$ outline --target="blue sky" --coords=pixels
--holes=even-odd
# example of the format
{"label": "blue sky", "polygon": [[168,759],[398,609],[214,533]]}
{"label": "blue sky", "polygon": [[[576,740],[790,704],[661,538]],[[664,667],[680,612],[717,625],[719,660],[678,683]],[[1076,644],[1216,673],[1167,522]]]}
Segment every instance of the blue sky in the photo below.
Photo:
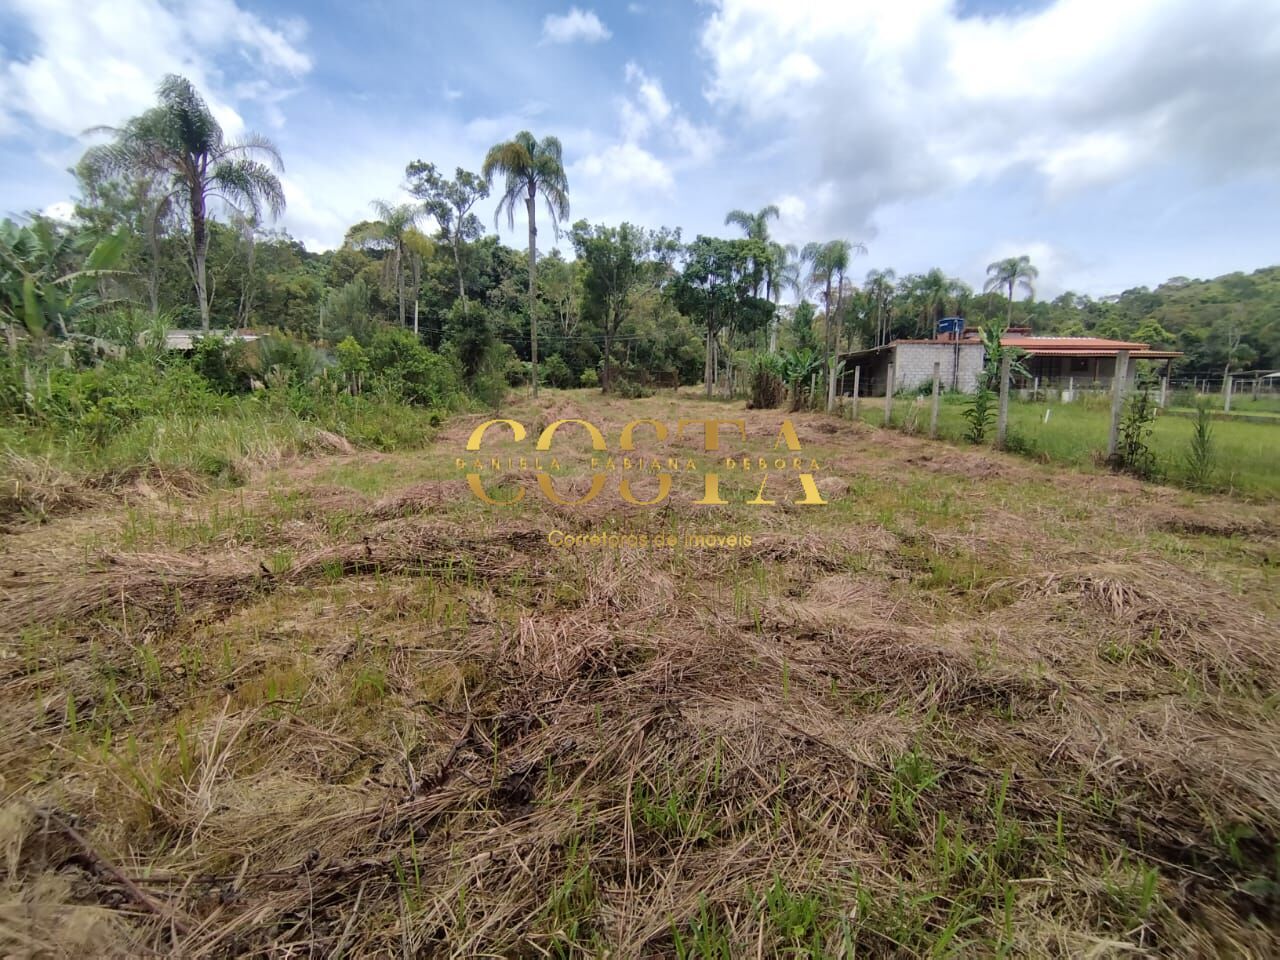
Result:
{"label": "blue sky", "polygon": [[1099,295],[1180,275],[1207,276],[1280,262],[1280,0],[1046,0],[1008,4],[992,0],[745,0],[546,3],[272,2],[216,0],[184,5],[153,0],[0,0],[0,213],[56,208],[75,192],[67,169],[83,150],[86,126],[119,122],[147,106],[163,73],[180,72],[199,84],[230,132],[264,132],[283,149],[288,209],[281,224],[312,248],[335,246],[374,198],[397,199],[406,162],[419,158],[477,169],[487,146],[524,128],[563,139],[575,218],[680,226],[686,235],[721,233],[725,211],[777,203],[784,211],[773,232],[786,242],[847,236],[869,246],[854,272],[891,266],[901,273],[938,266],[979,286],[987,261],[1028,252],[1040,267],[1042,297],[1069,289]]}

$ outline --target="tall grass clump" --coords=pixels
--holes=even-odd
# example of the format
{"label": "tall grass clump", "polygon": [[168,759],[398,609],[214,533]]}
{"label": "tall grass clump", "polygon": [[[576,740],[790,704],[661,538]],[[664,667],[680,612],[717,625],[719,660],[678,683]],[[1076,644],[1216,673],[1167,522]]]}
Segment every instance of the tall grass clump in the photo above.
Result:
{"label": "tall grass clump", "polygon": [[1212,417],[1208,403],[1202,400],[1197,403],[1192,435],[1186,453],[1186,485],[1192,489],[1199,490],[1211,489],[1216,468],[1216,451],[1213,438]]}
{"label": "tall grass clump", "polygon": [[781,356],[774,354],[761,354],[755,358],[751,371],[749,409],[773,409],[781,406],[784,400],[786,387],[784,378],[786,366]]}

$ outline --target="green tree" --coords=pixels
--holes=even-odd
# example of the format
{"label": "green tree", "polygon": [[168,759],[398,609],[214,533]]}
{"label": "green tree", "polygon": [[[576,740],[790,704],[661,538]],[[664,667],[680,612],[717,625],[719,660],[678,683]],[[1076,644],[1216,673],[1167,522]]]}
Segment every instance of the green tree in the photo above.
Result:
{"label": "green tree", "polygon": [[517,201],[523,199],[526,209],[528,228],[528,307],[530,328],[532,393],[536,398],[538,387],[538,366],[536,296],[537,229],[536,224],[537,198],[541,195],[552,219],[553,227],[569,216],[569,188],[562,158],[562,146],[557,137],[548,136],[539,141],[528,131],[521,131],[511,140],[494,145],[488,152],[482,166],[482,175],[489,186],[497,175],[505,176],[505,185],[495,215],[495,223],[503,210],[507,211],[509,225],[514,228],[514,212]]}
{"label": "green tree", "polygon": [[1012,308],[1016,288],[1025,290],[1030,298],[1034,298],[1034,282],[1038,277],[1038,270],[1032,264],[1027,254],[996,261],[988,265],[984,291],[1003,290],[1007,292],[1008,310],[1006,325],[1012,325]]}
{"label": "green tree", "polygon": [[420,205],[408,203],[392,204],[382,200],[375,200],[370,205],[377,215],[377,219],[361,224],[352,234],[353,241],[366,247],[385,250],[389,255],[387,267],[393,289],[397,291],[399,325],[403,328],[406,324],[406,301],[404,275],[407,256],[407,241],[410,233],[425,211]]}
{"label": "green tree", "polygon": [[[769,221],[779,219],[780,211],[776,205],[769,204],[754,213],[745,210],[735,209],[727,214],[724,222],[726,226],[733,225],[742,229],[747,239],[757,241],[768,247],[768,254],[759,262],[753,264],[753,273],[756,281],[753,293],[759,297],[760,285],[768,280],[768,264],[774,253],[768,227]],[[767,291],[766,296],[772,300],[771,293]]]}
{"label": "green tree", "polygon": [[604,337],[604,358],[602,388],[606,393],[612,389],[612,354],[613,340],[627,315],[632,301],[644,288],[657,286],[669,275],[673,258],[679,247],[679,231],[649,230],[626,223],[618,227],[593,226],[582,220],[572,225],[571,236],[578,259],[583,265],[584,304],[599,321]]}
{"label": "green tree", "polygon": [[[730,240],[700,236],[685,248],[686,259],[683,270],[671,287],[677,307],[688,316],[700,318],[705,332],[704,380],[707,396],[711,395],[720,347],[720,334],[724,332],[730,345],[738,333],[763,329],[772,318],[775,305],[754,295],[753,265],[766,256],[766,247],[761,241],[745,239]],[[726,367],[730,360],[727,349],[725,353]]]}
{"label": "green tree", "polygon": [[465,244],[474,241],[482,235],[483,229],[479,219],[471,211],[475,204],[489,195],[489,184],[481,176],[458,167],[452,180],[447,179],[437,171],[435,165],[419,160],[407,165],[406,175],[409,179],[409,192],[423,201],[425,209],[436,221],[443,239],[448,242],[452,251],[458,283],[458,290],[465,314],[467,310],[467,298],[462,262],[462,252]]}
{"label": "green tree", "polygon": [[84,159],[90,167],[104,174],[152,177],[163,184],[161,197],[184,204],[191,232],[190,259],[202,330],[209,330],[211,292],[207,279],[208,225],[210,201],[219,201],[242,216],[260,220],[264,207],[277,217],[285,207],[285,195],[276,171],[284,169],[278,150],[270,141],[254,133],[237,142],[225,139],[222,128],[192,84],[183,77],[168,74],[158,87],[159,104],[117,128],[95,128],[113,135],[112,142],[91,148]]}

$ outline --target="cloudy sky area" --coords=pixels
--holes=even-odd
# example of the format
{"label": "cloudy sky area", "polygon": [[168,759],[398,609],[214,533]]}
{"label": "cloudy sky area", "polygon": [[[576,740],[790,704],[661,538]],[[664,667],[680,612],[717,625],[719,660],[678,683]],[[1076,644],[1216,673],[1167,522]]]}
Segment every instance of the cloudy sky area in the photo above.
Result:
{"label": "cloudy sky area", "polygon": [[727,234],[725,211],[777,203],[784,212],[773,233],[786,242],[847,236],[870,248],[854,271],[890,266],[902,273],[937,266],[978,286],[990,259],[1026,251],[1040,267],[1042,297],[1068,289],[1099,295],[1180,275],[1205,277],[1280,261],[1280,0],[882,0],[718,0],[499,4],[481,0],[452,5],[374,0],[366,3],[206,0],[188,5],[151,0],[0,0],[0,215],[52,207],[75,193],[69,173],[93,124],[113,124],[148,107],[163,73],[181,72],[200,86],[229,132],[264,132],[283,150],[288,209],[282,224],[311,248],[334,247],[350,224],[368,216],[370,199],[397,197],[406,163],[418,158],[477,170],[487,147],[523,128],[564,141],[574,219],[681,226],[686,234]]}

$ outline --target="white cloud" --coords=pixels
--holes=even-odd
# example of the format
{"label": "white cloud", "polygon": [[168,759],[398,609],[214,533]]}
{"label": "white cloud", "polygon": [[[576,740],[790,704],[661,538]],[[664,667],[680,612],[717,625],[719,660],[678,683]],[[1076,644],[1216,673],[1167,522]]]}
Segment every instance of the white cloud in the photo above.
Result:
{"label": "white cloud", "polygon": [[43,215],[52,219],[63,221],[71,221],[75,215],[75,209],[74,205],[71,201],[65,200],[55,202],[46,206],[41,212]]}
{"label": "white cloud", "polygon": [[881,205],[1023,170],[1033,172],[1054,196],[1114,181],[1176,158],[1213,177],[1280,167],[1280,127],[1259,118],[1275,116],[1280,77],[1280,0],[1225,0],[1208,8],[1198,0],[1056,0],[1040,10],[981,17],[960,17],[955,0],[888,0],[874,4],[838,0],[719,0],[703,31],[702,46],[713,67],[707,93],[712,102],[740,114],[811,159],[808,178],[834,187],[826,222],[859,231]]}
{"label": "white cloud", "polygon": [[630,92],[618,102],[620,140],[597,145],[572,167],[571,174],[584,180],[587,194],[611,193],[610,203],[617,205],[619,195],[642,198],[656,191],[669,194],[676,186],[675,171],[705,164],[720,147],[721,139],[715,129],[694,124],[666,94],[661,82],[630,61],[625,67],[624,76]]}
{"label": "white cloud", "polygon": [[579,41],[591,43],[607,40],[612,34],[592,10],[585,11],[573,6],[565,15],[548,15],[543,22],[542,34],[544,42],[564,44]]}
{"label": "white cloud", "polygon": [[[212,110],[231,135],[241,133],[245,124],[232,102],[235,87],[265,75],[276,79],[297,77],[311,70],[311,58],[298,46],[306,28],[296,19],[273,26],[229,0],[170,7],[155,0],[13,0],[11,6],[32,34],[33,50],[25,59],[5,63],[0,81],[0,130],[19,128],[25,123],[73,137],[94,124],[116,124],[154,104],[156,87],[165,73],[179,73],[189,78],[205,94]],[[237,84],[224,84],[218,58],[235,54]],[[267,104],[267,119],[283,121],[274,100]]]}
{"label": "white cloud", "polygon": [[589,178],[628,189],[669,191],[675,185],[670,169],[652,153],[632,142],[610,145],[600,151],[587,156],[575,166],[575,170]]}

